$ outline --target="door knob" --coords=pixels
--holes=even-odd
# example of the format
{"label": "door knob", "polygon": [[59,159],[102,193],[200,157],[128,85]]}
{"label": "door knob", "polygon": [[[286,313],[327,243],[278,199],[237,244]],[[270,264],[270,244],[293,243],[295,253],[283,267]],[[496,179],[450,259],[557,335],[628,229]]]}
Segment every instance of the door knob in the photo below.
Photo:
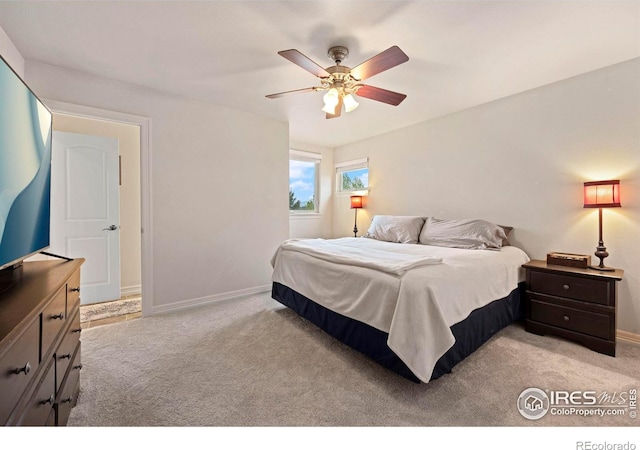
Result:
{"label": "door knob", "polygon": [[120,227],[116,225],[112,225],[107,228],[105,228],[101,231],[114,231],[118,229]]}

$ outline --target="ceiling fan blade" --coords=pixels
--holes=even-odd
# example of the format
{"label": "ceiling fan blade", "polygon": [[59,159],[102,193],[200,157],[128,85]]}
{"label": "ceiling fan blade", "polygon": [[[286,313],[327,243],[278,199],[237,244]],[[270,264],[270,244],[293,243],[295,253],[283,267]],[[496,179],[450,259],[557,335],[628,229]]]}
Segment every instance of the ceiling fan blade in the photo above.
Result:
{"label": "ceiling fan blade", "polygon": [[272,99],[281,97],[285,95],[290,94],[308,92],[316,91],[323,88],[311,87],[310,88],[306,88],[288,91],[273,94],[267,95],[265,96],[268,98]]}
{"label": "ceiling fan blade", "polygon": [[290,61],[306,70],[316,76],[322,78],[328,77],[331,75],[326,70],[297,50],[293,49],[281,51],[277,53]]}
{"label": "ceiling fan blade", "polygon": [[351,70],[351,74],[355,79],[360,81],[375,75],[405,62],[410,58],[397,46],[393,46],[357,66]]}
{"label": "ceiling fan blade", "polygon": [[342,96],[340,96],[338,102],[338,103],[335,108],[335,113],[333,114],[326,114],[326,119],[337,118],[335,117],[340,117],[342,111],[343,105],[343,100]]}
{"label": "ceiling fan blade", "polygon": [[358,87],[356,94],[358,96],[363,97],[382,102],[392,105],[396,106],[400,104],[406,97],[406,95],[399,93],[375,87],[366,85],[357,85]]}

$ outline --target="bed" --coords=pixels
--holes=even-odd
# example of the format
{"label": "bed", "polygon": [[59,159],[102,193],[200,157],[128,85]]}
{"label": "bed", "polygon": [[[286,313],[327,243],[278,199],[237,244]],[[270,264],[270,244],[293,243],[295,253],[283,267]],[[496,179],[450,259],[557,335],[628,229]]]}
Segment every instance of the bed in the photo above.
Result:
{"label": "bed", "polygon": [[506,228],[476,220],[450,221],[409,216],[375,216],[365,238],[293,239],[283,242],[273,256],[272,297],[339,340],[410,381],[427,383],[447,373],[504,327],[521,318],[523,313],[521,294],[524,278],[521,265],[530,260],[525,252],[508,244]]}

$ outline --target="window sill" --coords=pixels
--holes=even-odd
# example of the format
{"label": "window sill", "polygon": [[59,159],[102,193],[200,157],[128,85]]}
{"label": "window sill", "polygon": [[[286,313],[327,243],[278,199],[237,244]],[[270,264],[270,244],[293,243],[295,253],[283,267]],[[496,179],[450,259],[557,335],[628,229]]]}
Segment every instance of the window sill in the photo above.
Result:
{"label": "window sill", "polygon": [[309,212],[311,213],[290,213],[290,219],[297,219],[295,220],[302,219],[318,219],[322,217],[322,213]]}
{"label": "window sill", "polygon": [[340,197],[361,196],[368,196],[369,194],[369,189],[362,189],[364,190],[350,191],[337,191],[336,190],[335,195]]}

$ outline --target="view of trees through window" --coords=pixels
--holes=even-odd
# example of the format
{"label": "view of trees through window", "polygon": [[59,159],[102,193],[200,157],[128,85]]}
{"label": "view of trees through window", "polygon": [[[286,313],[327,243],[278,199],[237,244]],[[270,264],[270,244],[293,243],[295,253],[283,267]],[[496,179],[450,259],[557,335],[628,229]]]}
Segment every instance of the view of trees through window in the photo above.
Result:
{"label": "view of trees through window", "polygon": [[367,189],[368,185],[368,168],[363,168],[349,171],[345,171],[341,173],[342,178],[341,189],[339,190],[346,191],[351,191],[358,190]]}
{"label": "view of trees through window", "polygon": [[317,162],[290,159],[289,170],[290,179],[289,194],[289,207],[290,211],[317,211],[316,204],[316,194],[318,170],[319,163]]}

